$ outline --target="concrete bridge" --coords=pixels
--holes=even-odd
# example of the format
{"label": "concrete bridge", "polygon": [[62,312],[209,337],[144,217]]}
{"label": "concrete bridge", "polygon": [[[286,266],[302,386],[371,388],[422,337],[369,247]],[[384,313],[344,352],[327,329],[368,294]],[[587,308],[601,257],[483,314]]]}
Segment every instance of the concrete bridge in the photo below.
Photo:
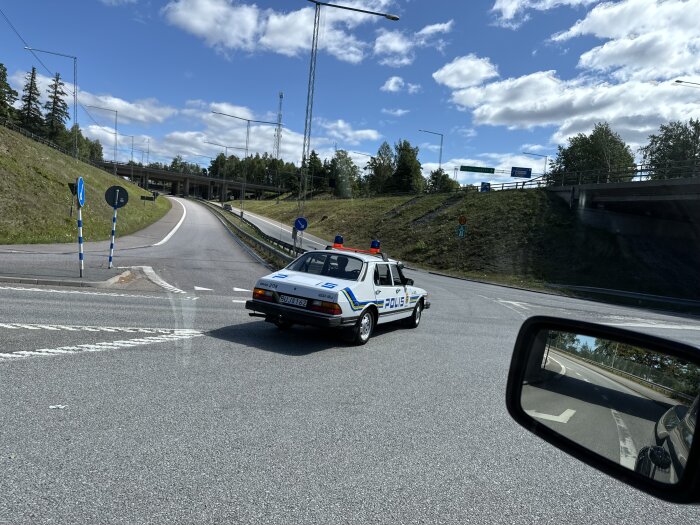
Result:
{"label": "concrete bridge", "polygon": [[[232,196],[239,197],[242,190],[243,180],[233,180],[207,176],[202,174],[182,173],[145,167],[126,163],[115,163],[107,161],[95,163],[103,169],[111,173],[115,173],[119,176],[126,177],[142,187],[149,188],[155,183],[162,185],[175,195],[192,196],[210,199],[229,200]],[[275,193],[282,192],[285,188],[257,184],[245,183],[245,194]]]}

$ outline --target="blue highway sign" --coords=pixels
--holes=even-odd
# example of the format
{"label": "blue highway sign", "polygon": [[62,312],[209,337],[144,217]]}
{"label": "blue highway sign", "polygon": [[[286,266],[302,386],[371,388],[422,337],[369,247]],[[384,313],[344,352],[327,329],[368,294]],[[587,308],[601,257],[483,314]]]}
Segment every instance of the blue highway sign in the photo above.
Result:
{"label": "blue highway sign", "polygon": [[303,231],[307,228],[308,224],[307,220],[304,217],[300,217],[295,220],[294,224],[294,228],[299,231]]}
{"label": "blue highway sign", "polygon": [[85,191],[84,182],[82,177],[79,177],[77,181],[77,195],[78,203],[80,207],[84,206],[85,198]]}
{"label": "blue highway sign", "polygon": [[511,177],[526,178],[531,178],[532,173],[532,169],[530,168],[516,167],[512,167],[511,170]]}

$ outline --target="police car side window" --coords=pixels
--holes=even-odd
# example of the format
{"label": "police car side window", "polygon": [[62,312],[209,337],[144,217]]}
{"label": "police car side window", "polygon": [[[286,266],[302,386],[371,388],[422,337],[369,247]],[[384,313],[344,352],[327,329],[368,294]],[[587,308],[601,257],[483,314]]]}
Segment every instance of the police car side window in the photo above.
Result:
{"label": "police car side window", "polygon": [[379,286],[392,286],[391,276],[388,265],[384,264],[377,264],[375,272],[375,284]]}
{"label": "police car side window", "polygon": [[391,265],[390,265],[392,277],[393,277],[393,281],[395,285],[399,285],[403,284],[403,281],[401,277],[397,266],[393,264]]}

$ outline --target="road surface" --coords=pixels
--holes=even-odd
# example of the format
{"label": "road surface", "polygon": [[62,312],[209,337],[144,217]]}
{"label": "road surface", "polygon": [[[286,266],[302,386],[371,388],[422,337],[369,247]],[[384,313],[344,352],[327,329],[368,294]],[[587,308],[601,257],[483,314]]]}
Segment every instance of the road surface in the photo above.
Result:
{"label": "road surface", "polygon": [[196,202],[180,200],[188,215],[166,243],[129,250],[118,257],[120,267],[150,267],[160,283],[156,291],[85,289],[0,283],[0,470],[0,523],[560,523],[699,523],[700,508],[665,504],[625,486],[568,457],[528,433],[509,418],[504,405],[505,381],[515,338],[523,319],[536,314],[552,314],[630,327],[700,345],[700,322],[692,319],[411,272],[410,277],[430,292],[432,305],[416,330],[381,325],[367,346],[349,346],[336,333],[297,327],[287,332],[247,315],[244,305],[256,278],[268,272],[228,233],[214,215]]}

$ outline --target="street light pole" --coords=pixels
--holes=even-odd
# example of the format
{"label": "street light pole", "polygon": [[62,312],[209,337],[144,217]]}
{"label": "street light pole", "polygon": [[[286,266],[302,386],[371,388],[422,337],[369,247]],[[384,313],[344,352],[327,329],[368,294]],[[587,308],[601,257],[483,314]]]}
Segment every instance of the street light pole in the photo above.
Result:
{"label": "street light pole", "polygon": [[545,158],[544,165],[543,177],[546,177],[547,173],[548,160],[549,156],[531,152],[527,152],[523,151],[522,154],[533,156],[541,157]]}
{"label": "street light pole", "polygon": [[78,131],[77,108],[77,57],[75,56],[56,52],[37,49],[37,48],[26,47],[23,49],[33,52],[39,52],[73,59],[73,112],[74,136],[74,158],[77,159],[78,153]]}
{"label": "street light pole", "polygon": [[245,157],[243,167],[243,179],[241,193],[241,209],[240,217],[243,218],[244,210],[244,205],[245,191],[247,180],[247,162],[249,143],[250,127],[251,123],[257,123],[277,126],[278,122],[263,121],[259,120],[249,119],[238,116],[228,114],[214,111],[212,113],[236,119],[246,121],[246,136]]}
{"label": "street light pole", "polygon": [[316,70],[316,65],[318,50],[318,40],[320,16],[320,7],[324,6],[383,17],[393,21],[398,21],[399,17],[395,15],[328,3],[315,0],[307,0],[315,4],[314,23],[312,38],[307,96],[303,144],[301,163],[301,174],[299,204],[298,207],[300,216],[303,215],[304,206],[306,198],[307,178],[307,161],[310,155],[310,148],[312,117]]}
{"label": "street light pole", "polygon": [[676,80],[675,83],[683,85],[689,85],[686,87],[700,87],[700,83],[690,81],[680,80]]}
{"label": "street light pole", "polygon": [[427,130],[419,129],[418,131],[431,134],[440,136],[440,143],[439,164],[439,168],[440,172],[442,170],[441,166],[442,162],[443,140],[443,134],[441,133]]}
{"label": "street light pole", "polygon": [[115,113],[114,134],[114,150],[113,169],[113,173],[116,177],[117,148],[118,134],[117,128],[118,118],[118,111],[112,109],[96,106],[87,105],[86,107],[108,111]]}

